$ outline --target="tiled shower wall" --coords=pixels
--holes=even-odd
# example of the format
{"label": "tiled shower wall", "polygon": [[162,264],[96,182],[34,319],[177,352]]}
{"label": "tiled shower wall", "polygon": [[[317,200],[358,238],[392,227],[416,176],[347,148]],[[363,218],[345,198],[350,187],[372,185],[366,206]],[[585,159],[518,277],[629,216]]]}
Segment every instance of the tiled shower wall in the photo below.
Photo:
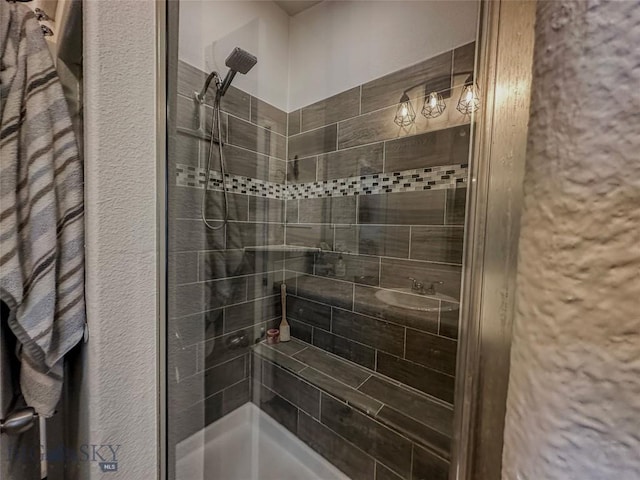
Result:
{"label": "tiled shower wall", "polygon": [[[205,228],[199,216],[209,144],[185,133],[176,134],[169,151],[170,170],[178,180],[169,182],[169,274],[170,430],[176,442],[249,400],[249,348],[266,327],[279,322],[279,284],[285,278],[290,292],[288,307],[294,336],[448,402],[452,403],[458,311],[423,313],[386,305],[375,296],[383,289],[410,288],[410,276],[428,284],[435,281],[438,292],[457,300],[459,292],[469,131],[468,120],[454,109],[460,89],[473,65],[473,45],[468,45],[288,114],[232,87],[223,101],[223,135],[229,190],[229,225],[213,232]],[[178,66],[177,127],[192,129],[199,127],[192,94],[203,86],[205,74],[182,62]],[[409,91],[418,115],[415,126],[402,130],[393,123],[397,102],[405,88],[419,85]],[[428,121],[420,116],[421,96],[434,88],[450,98],[444,116]],[[207,191],[207,216],[215,226],[222,225],[222,191]],[[321,248],[317,254],[266,252],[250,247],[286,244]],[[212,109],[208,105],[202,114],[208,132],[211,126]],[[346,264],[346,274],[340,277],[336,267],[340,254]],[[218,170],[220,161],[214,149],[211,169]]]}
{"label": "tiled shower wall", "polygon": [[[466,189],[466,170],[470,140],[469,119],[454,109],[462,86],[473,69],[474,44],[470,44],[347,91],[289,114],[287,187],[297,183],[317,185],[324,192],[286,200],[285,243],[322,248],[322,253],[287,258],[285,278],[291,293],[287,310],[295,337],[392,378],[446,402],[453,403],[460,289]],[[383,289],[411,289],[411,276],[443,295],[432,301],[433,311],[427,312],[395,307],[380,300],[377,295]],[[415,85],[420,86],[409,91],[417,116],[415,125],[405,130],[392,122],[402,93]],[[443,116],[429,121],[420,115],[424,93],[437,90],[450,100]],[[353,190],[345,189],[354,177],[359,185]],[[345,276],[338,266],[341,257],[346,266]],[[388,185],[372,193],[373,184]],[[324,181],[336,187],[327,190]]]}
{"label": "tiled shower wall", "polygon": [[[283,260],[278,253],[260,251],[252,247],[284,243],[284,200],[259,197],[245,193],[229,193],[229,222],[225,227],[222,191],[208,191],[206,198],[207,219],[217,230],[207,230],[200,217],[204,178],[196,173],[206,167],[209,143],[180,131],[198,129],[200,117],[210,133],[213,113],[211,93],[202,112],[193,100],[193,92],[201,90],[206,74],[183,62],[178,62],[178,91],[174,120],[179,130],[170,138],[169,165],[170,176],[168,198],[169,224],[169,318],[170,432],[174,440],[178,441],[250,400],[249,367],[249,348],[273,320],[280,316],[279,288],[283,273]],[[284,184],[286,168],[286,113],[231,86],[222,103],[222,133],[227,171],[231,175]],[[211,167],[214,171],[219,169],[218,151],[214,148]],[[184,175],[183,187],[176,184],[176,175]]]}

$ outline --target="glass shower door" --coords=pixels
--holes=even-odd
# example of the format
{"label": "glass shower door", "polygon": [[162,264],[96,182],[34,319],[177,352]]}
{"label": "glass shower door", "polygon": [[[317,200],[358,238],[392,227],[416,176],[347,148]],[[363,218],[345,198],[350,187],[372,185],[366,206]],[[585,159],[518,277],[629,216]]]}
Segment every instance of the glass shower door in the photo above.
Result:
{"label": "glass shower door", "polygon": [[[464,241],[465,208],[473,113],[480,103],[474,73],[477,2],[360,2],[182,1],[169,18],[168,101],[168,324],[168,467],[170,479],[324,479],[329,478],[448,479],[450,467]],[[239,54],[258,63],[251,66],[233,57]]]}

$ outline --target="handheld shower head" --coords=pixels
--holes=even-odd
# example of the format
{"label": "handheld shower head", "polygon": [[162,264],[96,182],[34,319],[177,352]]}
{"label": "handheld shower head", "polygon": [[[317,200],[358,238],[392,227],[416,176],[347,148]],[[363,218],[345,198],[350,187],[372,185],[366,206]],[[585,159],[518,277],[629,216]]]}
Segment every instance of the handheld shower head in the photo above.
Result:
{"label": "handheld shower head", "polygon": [[215,78],[217,87],[217,98],[222,97],[227,91],[237,73],[246,74],[254,67],[257,62],[257,57],[238,47],[236,47],[226,59],[225,64],[230,69],[222,82],[218,73],[214,71],[210,73],[206,80],[203,88],[200,93],[195,94],[196,99],[201,105],[204,101],[205,95],[212,80]]}
{"label": "handheld shower head", "polygon": [[254,67],[257,62],[257,57],[238,47],[236,47],[226,59],[225,63],[229,70],[222,83],[219,90],[219,95],[224,96],[232,82],[236,74],[237,73],[246,74]]}
{"label": "handheld shower head", "polygon": [[246,51],[238,47],[236,47],[227,58],[225,62],[226,66],[231,70],[238,72],[242,74],[245,74],[253,68],[257,62],[257,58],[253,55]]}

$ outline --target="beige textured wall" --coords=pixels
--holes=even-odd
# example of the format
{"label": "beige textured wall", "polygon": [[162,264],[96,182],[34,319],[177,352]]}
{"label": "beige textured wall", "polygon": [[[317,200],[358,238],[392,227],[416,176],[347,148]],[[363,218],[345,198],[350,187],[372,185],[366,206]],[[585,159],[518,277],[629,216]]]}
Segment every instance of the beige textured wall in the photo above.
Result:
{"label": "beige textured wall", "polygon": [[503,480],[636,480],[640,478],[640,97],[640,9],[637,1],[578,1],[556,0],[538,4],[531,116],[525,184],[525,203],[521,231],[517,302],[505,436]]}
{"label": "beige textured wall", "polygon": [[86,224],[86,294],[90,341],[83,347],[82,370],[74,380],[80,385],[79,398],[72,400],[77,406],[78,423],[75,438],[77,444],[118,444],[118,473],[101,473],[96,462],[80,462],[66,478],[86,480],[102,478],[113,480],[155,479],[158,467],[157,308],[156,240],[158,234],[156,211],[156,49],[155,4],[154,0],[84,0]]}

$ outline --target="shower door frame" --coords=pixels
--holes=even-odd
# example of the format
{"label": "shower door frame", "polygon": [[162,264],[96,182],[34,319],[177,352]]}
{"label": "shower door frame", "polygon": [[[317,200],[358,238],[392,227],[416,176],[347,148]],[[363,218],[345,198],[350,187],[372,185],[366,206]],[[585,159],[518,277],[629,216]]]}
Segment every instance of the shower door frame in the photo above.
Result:
{"label": "shower door frame", "polygon": [[[480,0],[476,66],[478,84],[485,85],[483,107],[478,114],[471,156],[466,212],[463,285],[461,296],[461,313],[456,382],[454,439],[450,475],[450,480],[497,480],[501,477],[502,431],[505,415],[511,341],[511,322],[513,316],[517,254],[528,115],[528,94],[530,87],[535,1]],[[158,229],[158,316],[158,406],[160,414],[158,421],[158,479],[168,479],[169,464],[167,425],[168,414],[167,353],[167,194],[168,178],[167,157],[169,116],[174,114],[169,104],[171,98],[167,64],[178,45],[169,44],[169,22],[178,22],[179,0],[156,1],[157,77],[157,143]],[[496,85],[497,81],[518,86],[518,93],[502,92],[504,98],[496,98]],[[510,112],[500,108],[508,99],[514,102]],[[490,167],[499,162],[501,168]]]}
{"label": "shower door frame", "polygon": [[466,213],[460,327],[456,374],[454,436],[450,480],[499,480],[501,476],[504,425],[509,378],[512,325],[515,308],[516,278],[520,221],[523,199],[522,189],[525,166],[533,54],[536,1],[482,0],[479,19],[476,61],[477,83],[485,88],[480,91],[482,106],[478,114],[472,147]]}

